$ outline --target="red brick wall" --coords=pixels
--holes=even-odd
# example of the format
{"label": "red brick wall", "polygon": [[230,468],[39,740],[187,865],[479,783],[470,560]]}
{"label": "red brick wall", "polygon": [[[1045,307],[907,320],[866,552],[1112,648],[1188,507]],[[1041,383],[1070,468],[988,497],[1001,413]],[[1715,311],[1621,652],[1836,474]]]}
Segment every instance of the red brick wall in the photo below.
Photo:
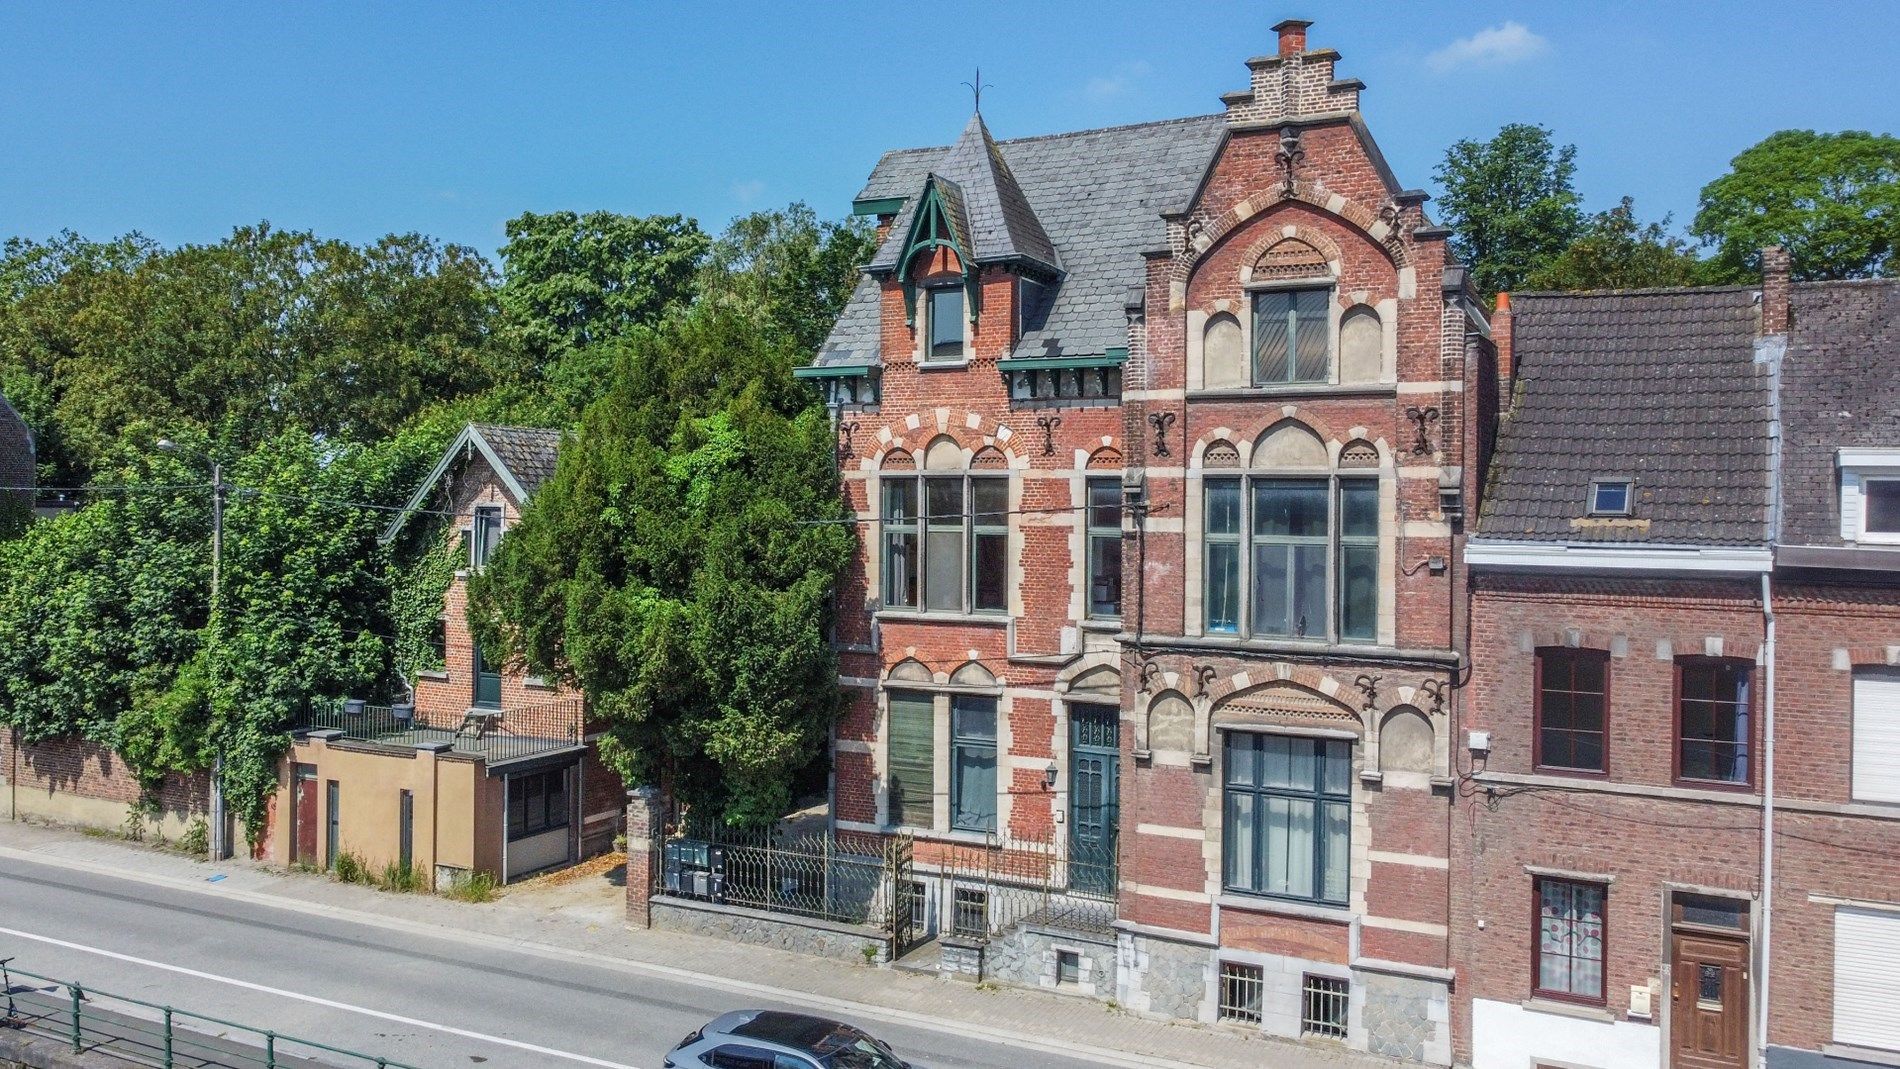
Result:
{"label": "red brick wall", "polygon": [[[0,800],[8,811],[22,816],[52,811],[35,803],[35,796],[44,799],[66,796],[130,806],[140,802],[140,789],[130,767],[108,747],[83,738],[61,738],[30,744],[19,741],[12,731],[0,731],[0,776],[6,780],[9,797]],[[165,817],[185,821],[208,814],[208,779],[199,774],[188,777],[168,776],[154,800]]]}

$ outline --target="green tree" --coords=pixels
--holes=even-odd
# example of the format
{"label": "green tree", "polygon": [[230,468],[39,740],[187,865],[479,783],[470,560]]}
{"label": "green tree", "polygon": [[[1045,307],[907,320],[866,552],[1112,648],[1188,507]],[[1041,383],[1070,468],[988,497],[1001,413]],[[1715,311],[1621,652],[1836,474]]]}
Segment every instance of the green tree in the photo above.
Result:
{"label": "green tree", "polygon": [[1631,289],[1695,285],[1701,278],[1703,265],[1686,243],[1668,233],[1668,218],[1645,224],[1637,220],[1632,198],[1624,197],[1618,207],[1591,216],[1576,239],[1562,252],[1533,271],[1523,282],[1527,289],[1540,290]]}
{"label": "green tree", "polygon": [[824,736],[838,706],[835,657],[827,640],[831,594],[851,555],[855,537],[839,496],[832,431],[822,409],[790,373],[800,354],[724,302],[713,301],[631,336],[621,351],[609,389],[585,414],[577,435],[563,448],[554,477],[540,489],[488,567],[470,581],[471,622],[484,649],[580,687],[609,728],[605,753],[629,782],[656,782],[737,822],[763,822],[783,814],[796,772],[822,754]]}
{"label": "green tree", "polygon": [[812,209],[800,201],[780,210],[762,211],[736,218],[712,245],[701,275],[700,288],[705,299],[727,300],[756,314],[762,328],[772,332],[799,353],[812,354],[821,346],[860,277],[859,268],[875,254],[875,228],[858,216],[838,222],[820,220]]}
{"label": "green tree", "polygon": [[1488,141],[1461,140],[1453,144],[1434,173],[1441,192],[1437,203],[1445,224],[1452,229],[1451,250],[1471,269],[1473,284],[1487,299],[1499,292],[1521,287],[1532,272],[1567,248],[1583,228],[1580,199],[1573,186],[1576,148],[1572,145],[1556,146],[1548,129],[1531,124],[1508,124]]}
{"label": "green tree", "polygon": [[150,421],[176,436],[190,429],[208,434],[221,450],[238,455],[289,427],[360,442],[388,436],[428,404],[487,389],[509,365],[490,334],[496,308],[491,266],[472,250],[399,234],[362,247],[261,225],[239,229],[223,243],[162,250],[135,236],[98,244],[66,235],[48,244],[11,241],[0,259],[0,383],[41,439],[42,481],[61,486],[82,482],[134,422]]}
{"label": "green tree", "polygon": [[1900,246],[1900,137],[1857,131],[1822,133],[1806,130],[1783,130],[1772,135],[1733,158],[1730,172],[1704,186],[1691,232],[1714,250],[1711,270],[1720,281],[1744,281],[1760,277],[1760,248],[1778,244],[1789,249],[1795,278],[1805,280],[1890,277],[1900,272],[1896,251]]}
{"label": "green tree", "polygon": [[696,294],[696,280],[710,240],[694,220],[676,215],[628,216],[600,210],[583,214],[561,211],[550,213],[525,213],[506,223],[507,242],[501,249],[505,271],[499,296],[508,329],[532,372],[575,414],[598,395],[611,375],[614,343],[634,329],[690,303]]}

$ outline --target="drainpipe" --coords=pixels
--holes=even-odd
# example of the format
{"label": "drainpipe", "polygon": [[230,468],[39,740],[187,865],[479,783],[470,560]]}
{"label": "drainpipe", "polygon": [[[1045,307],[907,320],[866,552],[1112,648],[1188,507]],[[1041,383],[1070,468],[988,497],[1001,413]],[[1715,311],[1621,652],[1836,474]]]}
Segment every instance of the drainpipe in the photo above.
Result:
{"label": "drainpipe", "polygon": [[1774,838],[1775,744],[1775,683],[1776,621],[1772,603],[1771,576],[1765,572],[1761,576],[1761,591],[1764,626],[1764,731],[1762,861],[1762,922],[1758,992],[1759,1006],[1757,1066],[1766,1065],[1769,1039],[1770,1003],[1770,981]]}

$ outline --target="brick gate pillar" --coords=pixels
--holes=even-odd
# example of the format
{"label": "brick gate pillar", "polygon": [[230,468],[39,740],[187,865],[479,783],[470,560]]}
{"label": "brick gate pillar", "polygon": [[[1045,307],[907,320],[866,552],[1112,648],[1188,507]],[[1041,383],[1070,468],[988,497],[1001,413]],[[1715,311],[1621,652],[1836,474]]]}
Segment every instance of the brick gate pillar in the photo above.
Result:
{"label": "brick gate pillar", "polygon": [[650,899],[658,874],[659,842],[664,833],[661,793],[656,786],[643,786],[630,791],[626,830],[627,852],[626,881],[627,923],[630,927],[647,928],[651,925]]}

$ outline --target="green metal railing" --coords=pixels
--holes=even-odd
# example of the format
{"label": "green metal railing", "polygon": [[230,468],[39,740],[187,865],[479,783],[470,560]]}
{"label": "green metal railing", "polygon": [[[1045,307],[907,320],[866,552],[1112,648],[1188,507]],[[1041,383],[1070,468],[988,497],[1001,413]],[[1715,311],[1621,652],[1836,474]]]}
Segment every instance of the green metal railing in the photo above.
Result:
{"label": "green metal railing", "polygon": [[79,984],[0,965],[0,1025],[69,1044],[73,1054],[98,1051],[138,1064],[169,1069],[216,1066],[220,1069],[292,1069],[312,1065],[374,1066],[378,1069],[415,1069],[403,1063],[173,1007],[103,992]]}

